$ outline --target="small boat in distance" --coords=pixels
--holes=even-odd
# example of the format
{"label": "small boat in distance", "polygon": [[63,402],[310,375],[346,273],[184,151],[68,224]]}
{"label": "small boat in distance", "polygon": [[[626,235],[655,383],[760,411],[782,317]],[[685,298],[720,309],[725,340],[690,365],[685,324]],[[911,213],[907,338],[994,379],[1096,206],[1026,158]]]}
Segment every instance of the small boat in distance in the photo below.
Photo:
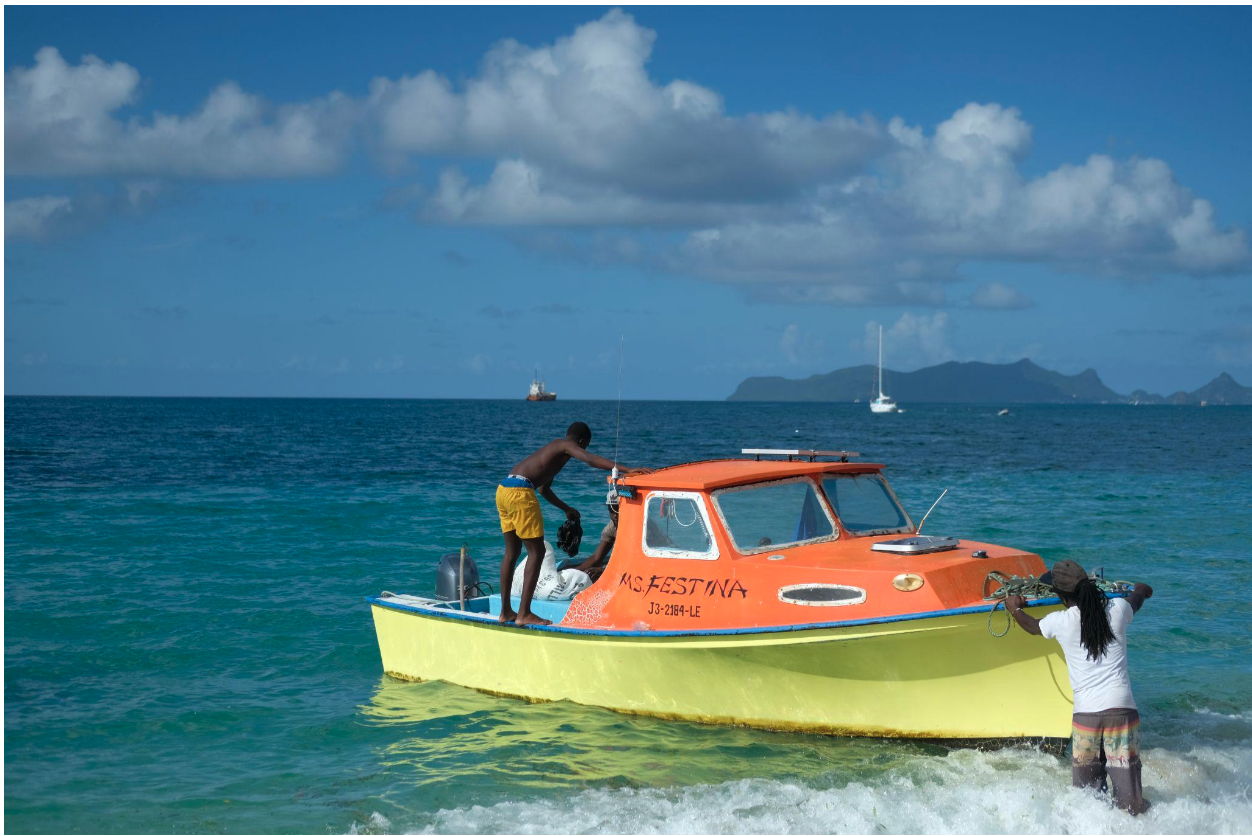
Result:
{"label": "small boat in distance", "polygon": [[870,403],[871,413],[891,413],[900,411],[896,402],[883,392],[882,377],[883,364],[882,360],[883,350],[882,328],[880,325],[879,330],[878,386],[878,395]]}
{"label": "small boat in distance", "polygon": [[532,380],[526,400],[531,401],[552,401],[556,400],[557,396],[555,392],[550,392],[546,390],[544,381],[538,379],[537,370],[535,376]]}

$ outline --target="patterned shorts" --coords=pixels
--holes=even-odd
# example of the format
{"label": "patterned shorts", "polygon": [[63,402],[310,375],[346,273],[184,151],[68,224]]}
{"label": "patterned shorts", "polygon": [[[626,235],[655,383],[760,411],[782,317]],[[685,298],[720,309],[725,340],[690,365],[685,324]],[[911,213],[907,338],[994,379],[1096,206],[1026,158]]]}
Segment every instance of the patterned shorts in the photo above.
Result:
{"label": "patterned shorts", "polygon": [[1142,797],[1141,766],[1139,755],[1139,713],[1133,709],[1113,709],[1094,713],[1074,713],[1073,718],[1072,743],[1072,778],[1075,787],[1095,787],[1106,792],[1108,780],[1112,780],[1113,798],[1117,806],[1136,814],[1145,811],[1148,805]]}

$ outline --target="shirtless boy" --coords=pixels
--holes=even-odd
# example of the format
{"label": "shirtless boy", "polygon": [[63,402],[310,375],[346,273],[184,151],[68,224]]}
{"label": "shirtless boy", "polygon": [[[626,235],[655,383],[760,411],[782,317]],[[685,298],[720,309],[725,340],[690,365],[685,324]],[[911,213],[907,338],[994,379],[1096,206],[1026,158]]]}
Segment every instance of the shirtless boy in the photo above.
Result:
{"label": "shirtless boy", "polygon": [[[536,492],[564,512],[569,519],[579,519],[579,512],[562,501],[552,490],[551,485],[554,478],[572,457],[603,470],[611,470],[616,466],[623,475],[639,471],[627,469],[621,464],[585,451],[592,437],[589,426],[581,421],[570,425],[564,438],[553,440],[515,465],[497,489],[496,503],[500,518],[505,547],[501,568],[501,622],[515,622],[520,625],[543,625],[552,623],[532,613],[530,607],[544,555],[543,519]],[[515,613],[511,606],[511,583],[515,564],[524,543],[528,554],[519,611]]]}

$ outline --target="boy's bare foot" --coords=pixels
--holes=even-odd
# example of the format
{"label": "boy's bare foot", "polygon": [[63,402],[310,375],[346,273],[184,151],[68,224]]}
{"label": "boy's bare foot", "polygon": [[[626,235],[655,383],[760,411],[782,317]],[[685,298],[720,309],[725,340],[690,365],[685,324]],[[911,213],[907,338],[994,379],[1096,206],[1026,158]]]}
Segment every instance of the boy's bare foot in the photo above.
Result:
{"label": "boy's bare foot", "polygon": [[498,619],[500,623],[513,623],[517,618],[517,613],[510,608],[502,609]]}
{"label": "boy's bare foot", "polygon": [[519,625],[551,625],[551,621],[540,617],[532,613],[525,613],[517,616],[515,621]]}

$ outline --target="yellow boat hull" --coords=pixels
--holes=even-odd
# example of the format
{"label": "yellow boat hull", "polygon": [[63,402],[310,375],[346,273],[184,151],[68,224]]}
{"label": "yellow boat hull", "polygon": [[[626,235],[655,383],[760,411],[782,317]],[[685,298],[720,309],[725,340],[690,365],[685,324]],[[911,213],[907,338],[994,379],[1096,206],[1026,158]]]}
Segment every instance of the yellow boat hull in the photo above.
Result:
{"label": "yellow boat hull", "polygon": [[1064,738],[1071,730],[1072,697],[1065,663],[1057,645],[1014,629],[1001,638],[990,635],[986,610],[936,614],[920,618],[790,630],[655,635],[555,628],[530,629],[499,625],[488,619],[422,607],[403,608],[371,603],[385,673],[405,680],[440,680],[483,691],[538,701],[564,700],[635,714],[781,730],[849,735],[951,739]]}

